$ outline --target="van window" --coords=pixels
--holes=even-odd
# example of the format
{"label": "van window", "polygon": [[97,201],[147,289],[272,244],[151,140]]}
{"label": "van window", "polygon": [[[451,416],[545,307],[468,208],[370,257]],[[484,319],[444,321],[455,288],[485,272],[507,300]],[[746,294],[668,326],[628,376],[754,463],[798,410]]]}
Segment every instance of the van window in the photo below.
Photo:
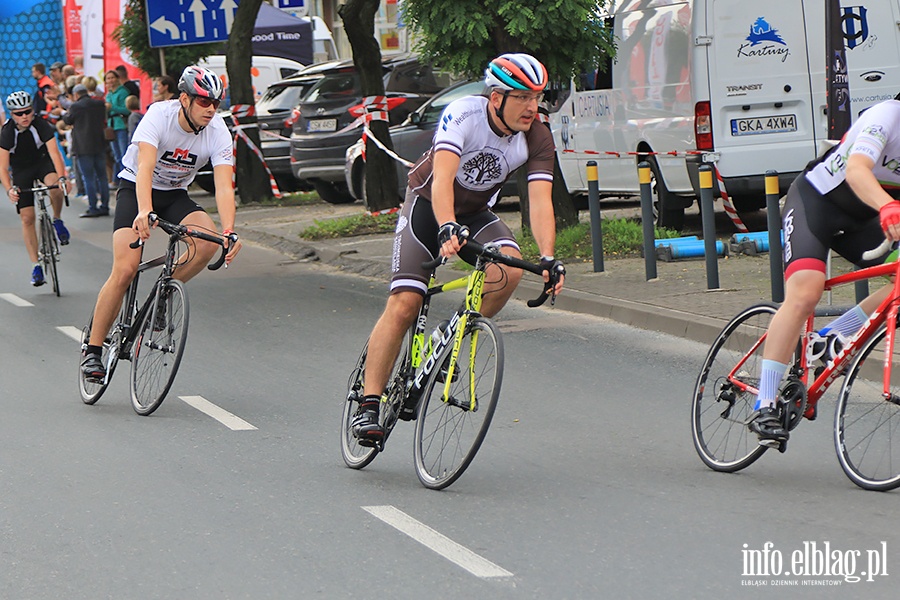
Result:
{"label": "van window", "polygon": [[[577,91],[607,90],[613,88],[613,69],[614,57],[611,55],[606,55],[599,57],[600,68],[582,72],[575,82]],[[614,17],[609,17],[604,20],[604,26],[607,30],[614,31],[615,23]]]}

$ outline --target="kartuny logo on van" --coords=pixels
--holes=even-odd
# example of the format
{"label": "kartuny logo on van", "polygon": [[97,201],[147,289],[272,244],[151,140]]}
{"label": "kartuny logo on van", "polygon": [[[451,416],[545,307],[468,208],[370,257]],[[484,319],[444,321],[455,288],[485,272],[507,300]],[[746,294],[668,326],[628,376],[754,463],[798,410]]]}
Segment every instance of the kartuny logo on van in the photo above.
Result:
{"label": "kartuny logo on van", "polygon": [[741,45],[738,50],[738,58],[773,57],[779,57],[783,63],[790,54],[787,44],[775,28],[770,25],[763,17],[759,17],[750,27],[749,35],[745,38],[746,42]]}
{"label": "kartuny logo on van", "polygon": [[847,48],[851,50],[866,41],[869,36],[867,17],[867,9],[863,6],[842,7],[842,18],[841,18],[843,34]]}

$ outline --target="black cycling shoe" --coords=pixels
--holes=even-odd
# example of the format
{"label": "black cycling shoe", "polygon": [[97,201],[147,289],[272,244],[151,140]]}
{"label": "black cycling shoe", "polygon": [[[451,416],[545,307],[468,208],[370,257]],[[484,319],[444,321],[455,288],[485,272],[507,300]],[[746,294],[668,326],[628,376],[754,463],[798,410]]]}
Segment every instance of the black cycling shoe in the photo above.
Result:
{"label": "black cycling shoe", "polygon": [[758,410],[754,419],[749,424],[749,429],[759,436],[759,445],[769,447],[778,447],[788,440],[789,434],[783,425],[779,411],[776,407],[765,407]]}
{"label": "black cycling shoe", "polygon": [[106,378],[106,369],[103,363],[100,355],[93,353],[89,353],[83,359],[81,365],[81,370],[83,375],[87,380],[100,383]]}
{"label": "black cycling shoe", "polygon": [[360,401],[358,409],[350,424],[353,435],[357,438],[359,445],[367,447],[377,447],[384,438],[384,429],[379,423],[379,409],[380,399],[372,397],[368,397]]}

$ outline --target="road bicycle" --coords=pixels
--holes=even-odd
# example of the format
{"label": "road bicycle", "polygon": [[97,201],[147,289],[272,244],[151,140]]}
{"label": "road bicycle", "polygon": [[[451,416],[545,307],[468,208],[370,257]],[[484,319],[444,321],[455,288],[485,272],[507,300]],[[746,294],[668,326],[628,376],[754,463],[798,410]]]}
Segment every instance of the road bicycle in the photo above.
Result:
{"label": "road bicycle", "polygon": [[[463,248],[476,255],[474,269],[468,275],[443,284],[436,283],[433,270],[444,261],[439,258],[422,266],[432,272],[427,292],[417,318],[406,334],[381,401],[379,420],[385,432],[383,440],[374,447],[361,446],[351,429],[351,423],[363,394],[368,340],[350,376],[342,414],[341,449],[344,461],[351,468],[362,469],[372,462],[383,449],[398,420],[415,420],[414,455],[416,473],[423,486],[432,489],[443,489],[455,482],[470,464],[485,438],[496,407],[502,382],[504,355],[500,332],[492,321],[480,314],[486,267],[494,262],[542,275],[542,266],[500,253],[498,245],[482,245],[470,239]],[[456,311],[426,336],[429,308],[434,295],[458,289],[466,289],[464,300]],[[549,298],[553,302],[552,290],[566,270],[559,264],[560,270],[552,275],[538,298],[527,302],[530,307],[540,306]]]}
{"label": "road bicycle", "polygon": [[[793,430],[804,419],[815,420],[822,396],[839,377],[844,377],[837,401],[833,429],[834,444],[841,467],[851,481],[867,490],[889,490],[900,486],[900,358],[895,353],[894,345],[900,299],[900,262],[891,262],[836,276],[825,281],[825,290],[858,281],[881,277],[893,277],[893,290],[870,316],[861,330],[843,346],[833,359],[822,366],[813,361],[814,315],[808,317],[779,394],[778,406],[785,430]],[[697,380],[692,403],[691,423],[695,449],[705,464],[715,471],[734,472],[751,465],[767,451],[748,427],[753,418],[763,349],[769,324],[776,311],[776,306],[761,304],[745,309],[730,321],[712,344]],[[863,254],[867,260],[884,254],[888,245]],[[782,453],[788,448],[786,440],[777,446]]]}
{"label": "road bicycle", "polygon": [[59,298],[60,292],[57,265],[60,259],[60,249],[52,218],[48,212],[47,207],[50,198],[49,191],[55,189],[62,189],[66,207],[69,203],[65,186],[61,187],[59,183],[48,186],[36,180],[33,188],[20,189],[20,192],[33,192],[37,211],[38,260],[41,264],[46,279],[50,280],[54,292]]}
{"label": "road bicycle", "polygon": [[[79,386],[83,403],[91,405],[96,403],[108,387],[119,360],[131,360],[130,382],[132,407],[138,415],[150,415],[161,405],[175,378],[184,350],[188,328],[189,307],[187,294],[183,283],[173,277],[185,238],[195,238],[222,245],[221,255],[216,262],[208,265],[208,269],[217,270],[224,264],[229,242],[237,242],[237,235],[232,233],[224,237],[162,220],[154,213],[150,213],[149,219],[169,235],[167,249],[163,255],[140,263],[137,273],[127,289],[119,316],[103,343],[101,359],[106,368],[106,376],[101,380],[86,377],[79,368]],[[138,305],[138,286],[141,273],[156,267],[162,267],[143,304]],[[81,349],[83,355],[88,346],[93,316],[82,330]],[[129,246],[143,250],[141,239]]]}

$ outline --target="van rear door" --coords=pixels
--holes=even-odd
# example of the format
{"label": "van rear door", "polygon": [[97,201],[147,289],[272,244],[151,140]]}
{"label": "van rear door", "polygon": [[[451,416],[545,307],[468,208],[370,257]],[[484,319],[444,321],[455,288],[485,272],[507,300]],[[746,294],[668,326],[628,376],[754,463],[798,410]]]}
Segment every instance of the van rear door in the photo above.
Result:
{"label": "van rear door", "polygon": [[785,2],[781,0],[709,0],[706,25],[712,37],[709,47],[709,81],[714,145],[720,156],[718,168],[724,178],[763,174],[771,168],[782,173],[801,170],[816,155],[817,135],[811,87],[810,65],[824,63],[824,57],[810,57],[807,42],[803,2]]}

